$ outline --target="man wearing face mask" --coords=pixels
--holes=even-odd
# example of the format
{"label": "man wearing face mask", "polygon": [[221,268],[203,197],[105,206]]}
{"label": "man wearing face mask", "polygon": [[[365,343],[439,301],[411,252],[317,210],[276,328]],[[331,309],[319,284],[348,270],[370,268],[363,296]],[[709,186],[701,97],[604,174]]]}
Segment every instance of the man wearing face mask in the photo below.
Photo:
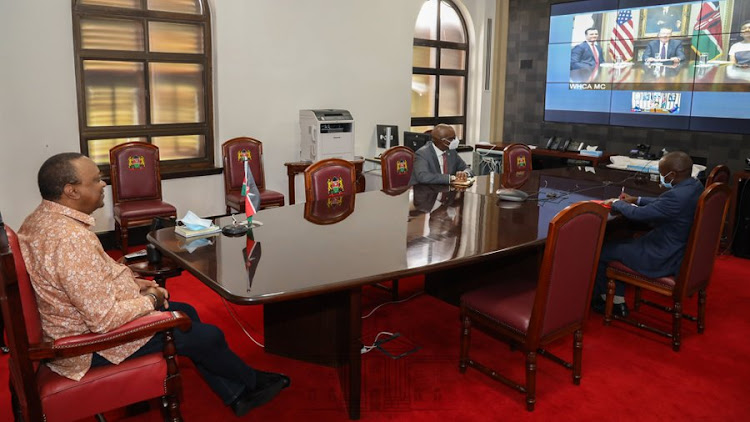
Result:
{"label": "man wearing face mask", "polygon": [[[691,228],[698,200],[705,187],[691,175],[693,164],[692,160],[685,152],[672,152],[665,155],[659,162],[659,170],[661,183],[667,190],[657,197],[635,197],[622,193],[619,198],[607,200],[604,204],[611,204],[612,210],[618,212],[630,220],[651,225],[653,229],[644,235],[633,240],[606,243],[602,249],[596,279],[592,304],[595,311],[604,313],[604,300],[607,288],[606,268],[609,262],[616,260],[638,272],[650,277],[672,276],[678,273],[680,267]],[[616,283],[613,314],[626,316],[628,312],[624,299],[624,284]]]}
{"label": "man wearing face mask", "polygon": [[422,184],[441,184],[446,185],[452,182],[465,182],[470,175],[468,167],[456,152],[459,142],[452,127],[444,124],[438,124],[432,131],[431,135],[432,139],[416,152],[414,167],[409,185]]}

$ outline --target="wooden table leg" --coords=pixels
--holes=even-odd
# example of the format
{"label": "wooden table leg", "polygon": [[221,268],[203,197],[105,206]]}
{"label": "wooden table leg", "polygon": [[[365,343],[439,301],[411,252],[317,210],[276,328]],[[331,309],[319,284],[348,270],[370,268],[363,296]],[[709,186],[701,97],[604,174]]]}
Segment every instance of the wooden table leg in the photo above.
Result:
{"label": "wooden table leg", "polygon": [[290,167],[287,167],[288,179],[288,185],[289,197],[290,205],[296,204],[295,203],[295,174],[291,169]]}
{"label": "wooden table leg", "polygon": [[264,325],[265,351],[286,357],[336,368],[338,372],[343,394],[346,402],[350,419],[360,419],[362,369],[361,371],[361,286],[349,290],[264,305]]}

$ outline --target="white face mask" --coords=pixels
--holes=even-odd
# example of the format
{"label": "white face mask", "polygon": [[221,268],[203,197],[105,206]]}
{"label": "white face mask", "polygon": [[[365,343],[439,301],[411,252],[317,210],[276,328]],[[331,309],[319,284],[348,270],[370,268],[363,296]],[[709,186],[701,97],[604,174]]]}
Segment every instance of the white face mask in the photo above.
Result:
{"label": "white face mask", "polygon": [[457,149],[459,145],[459,141],[458,138],[454,138],[450,143],[448,148],[450,149],[448,150],[455,150]]}

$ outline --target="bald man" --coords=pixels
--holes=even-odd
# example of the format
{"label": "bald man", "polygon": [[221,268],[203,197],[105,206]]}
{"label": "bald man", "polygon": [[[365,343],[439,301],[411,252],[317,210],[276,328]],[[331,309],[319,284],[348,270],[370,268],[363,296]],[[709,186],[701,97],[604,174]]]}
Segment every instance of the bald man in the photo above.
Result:
{"label": "bald man", "polygon": [[[693,164],[692,160],[685,152],[672,152],[665,155],[659,162],[660,183],[668,190],[657,197],[634,197],[623,193],[618,199],[611,199],[605,202],[612,205],[612,211],[618,212],[630,220],[651,225],[653,229],[641,237],[623,242],[606,243],[602,249],[594,290],[593,305],[595,311],[604,313],[604,300],[607,288],[606,268],[610,261],[620,261],[625,265],[649,277],[673,276],[677,274],[680,268],[691,228],[698,200],[705,187],[691,175]],[[624,301],[624,284],[616,283],[613,314],[626,316],[628,311]]]}
{"label": "bald man", "polygon": [[461,159],[456,150],[459,143],[454,130],[450,125],[438,124],[431,132],[431,142],[427,143],[415,153],[414,168],[409,185],[422,184],[438,184],[447,185],[455,181],[465,181],[471,174],[465,162]]}

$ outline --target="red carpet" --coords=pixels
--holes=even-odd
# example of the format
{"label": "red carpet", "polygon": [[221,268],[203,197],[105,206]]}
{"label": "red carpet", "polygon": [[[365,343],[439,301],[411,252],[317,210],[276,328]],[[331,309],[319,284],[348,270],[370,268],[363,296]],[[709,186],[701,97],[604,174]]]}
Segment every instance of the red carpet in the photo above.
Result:
{"label": "red carpet", "polygon": [[[396,361],[375,350],[363,356],[364,372],[362,421],[398,421],[593,420],[746,420],[750,407],[748,380],[750,376],[750,319],[747,312],[750,296],[750,261],[731,257],[717,258],[713,282],[708,292],[706,333],[698,335],[694,324],[684,321],[682,351],[672,352],[669,340],[619,324],[604,328],[601,315],[591,314],[584,333],[583,379],[580,386],[573,386],[569,371],[543,358],[538,361],[537,404],[535,412],[526,413],[523,395],[471,369],[465,375],[458,372],[459,325],[458,309],[423,294],[405,303],[385,305],[364,321],[364,343],[370,343],[379,331],[397,332],[421,348],[418,352]],[[247,420],[299,421],[308,420],[347,421],[335,370],[266,354],[247,338],[228,313],[218,296],[189,274],[167,281],[173,300],[191,302],[198,310],[203,320],[221,326],[231,346],[244,360],[261,369],[284,372],[291,376],[293,384],[270,403],[249,413]],[[181,359],[184,386],[183,415],[187,421],[230,420],[237,419],[207,387],[189,361]],[[481,361],[523,381],[523,355],[475,331],[471,353]],[[262,341],[262,311],[260,307],[233,306],[251,335]],[[0,358],[0,421],[11,420],[7,382],[7,355]],[[363,292],[365,313],[389,299],[389,293],[367,287]],[[121,410],[106,414],[108,421],[160,421],[160,413],[155,410],[128,419]],[[401,296],[406,297],[422,289],[420,278],[401,282]],[[568,360],[572,354],[572,339],[568,339],[549,348]],[[687,312],[695,312],[695,299],[687,305]]]}

